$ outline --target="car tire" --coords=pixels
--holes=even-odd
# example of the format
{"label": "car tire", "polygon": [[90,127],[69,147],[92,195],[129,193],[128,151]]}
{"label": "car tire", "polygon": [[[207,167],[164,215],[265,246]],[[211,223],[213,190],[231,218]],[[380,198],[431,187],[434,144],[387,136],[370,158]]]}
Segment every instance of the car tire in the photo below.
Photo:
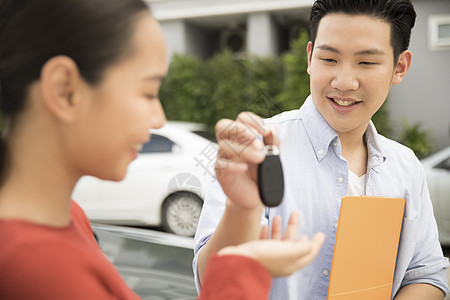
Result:
{"label": "car tire", "polygon": [[200,215],[203,204],[203,200],[195,194],[188,192],[176,192],[176,193],[169,195],[164,202],[162,208],[162,227],[164,231],[179,235],[192,237],[195,233]]}

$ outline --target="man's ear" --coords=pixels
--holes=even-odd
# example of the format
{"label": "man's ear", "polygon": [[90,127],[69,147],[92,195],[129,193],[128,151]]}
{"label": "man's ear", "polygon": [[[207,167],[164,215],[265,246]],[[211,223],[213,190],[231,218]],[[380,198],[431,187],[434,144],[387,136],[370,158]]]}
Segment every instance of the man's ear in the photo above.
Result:
{"label": "man's ear", "polygon": [[72,59],[66,56],[55,56],[47,61],[44,65],[41,71],[41,85],[43,100],[46,106],[55,116],[55,117],[65,121],[69,121],[73,119],[77,108],[76,97],[74,97],[75,91],[80,86],[81,78],[77,65]]}
{"label": "man's ear", "polygon": [[312,44],[310,40],[307,45],[307,49],[305,50],[307,50],[308,62],[307,73],[310,74],[311,57],[312,53]]}
{"label": "man's ear", "polygon": [[411,64],[412,57],[412,53],[408,50],[404,50],[399,56],[397,63],[395,67],[394,74],[392,82],[393,85],[396,84],[400,83],[406,75],[408,71]]}

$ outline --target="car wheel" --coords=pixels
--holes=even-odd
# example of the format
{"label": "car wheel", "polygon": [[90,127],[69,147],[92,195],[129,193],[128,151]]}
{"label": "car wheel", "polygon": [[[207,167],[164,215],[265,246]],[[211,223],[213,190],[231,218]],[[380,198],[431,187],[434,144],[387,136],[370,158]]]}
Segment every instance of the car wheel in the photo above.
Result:
{"label": "car wheel", "polygon": [[164,201],[162,209],[162,226],[165,231],[184,236],[193,236],[195,233],[200,215],[203,203],[202,199],[198,196],[192,193],[186,192],[178,192],[168,196],[166,200]]}

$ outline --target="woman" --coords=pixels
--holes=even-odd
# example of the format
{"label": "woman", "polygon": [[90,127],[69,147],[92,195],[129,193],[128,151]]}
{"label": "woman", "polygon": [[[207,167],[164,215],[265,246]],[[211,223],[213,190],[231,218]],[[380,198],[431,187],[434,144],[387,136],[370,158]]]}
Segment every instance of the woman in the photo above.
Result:
{"label": "woman", "polygon": [[[160,26],[151,16],[145,3],[140,0],[28,0],[24,1],[0,0],[0,107],[4,122],[0,150],[1,159],[0,174],[0,299],[134,299],[139,298],[127,286],[113,266],[104,256],[95,241],[89,222],[80,207],[71,200],[72,191],[78,179],[85,174],[108,180],[120,180],[124,178],[129,163],[136,158],[142,146],[149,138],[149,129],[162,127],[166,119],[158,98],[159,87],[167,71],[165,46]],[[270,284],[270,274],[276,276],[288,275],[310,262],[318,252],[323,238],[296,240],[297,220],[294,216],[291,220],[283,240],[261,240],[223,249],[212,259],[210,272],[205,275],[204,289],[200,298],[228,298],[233,294],[245,299],[266,295]],[[232,267],[237,265],[255,283],[251,290],[242,289],[229,278],[240,281]],[[272,230],[275,236],[282,235],[279,227]],[[215,277],[218,269],[222,270],[220,277]]]}

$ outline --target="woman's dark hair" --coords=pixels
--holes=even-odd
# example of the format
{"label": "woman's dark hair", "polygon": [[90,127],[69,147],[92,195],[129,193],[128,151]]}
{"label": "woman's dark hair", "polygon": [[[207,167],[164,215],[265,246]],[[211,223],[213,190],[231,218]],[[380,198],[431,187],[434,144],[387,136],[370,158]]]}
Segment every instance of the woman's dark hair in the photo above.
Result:
{"label": "woman's dark hair", "polygon": [[[27,90],[30,84],[39,79],[42,66],[51,58],[58,55],[64,55],[73,59],[76,63],[83,78],[91,84],[99,83],[106,68],[116,62],[132,49],[129,44],[137,15],[149,9],[143,0],[0,0],[0,112],[4,118],[10,119],[22,110],[25,104]],[[0,174],[5,162],[5,142],[0,138]]]}
{"label": "woman's dark hair", "polygon": [[416,13],[410,0],[316,0],[312,7],[310,18],[310,36],[313,48],[317,33],[318,28],[320,21],[324,16],[334,13],[341,13],[351,15],[366,15],[386,21],[391,27],[391,46],[393,47],[394,63],[396,64],[399,54],[408,49],[411,35],[411,30],[415,24]]}

